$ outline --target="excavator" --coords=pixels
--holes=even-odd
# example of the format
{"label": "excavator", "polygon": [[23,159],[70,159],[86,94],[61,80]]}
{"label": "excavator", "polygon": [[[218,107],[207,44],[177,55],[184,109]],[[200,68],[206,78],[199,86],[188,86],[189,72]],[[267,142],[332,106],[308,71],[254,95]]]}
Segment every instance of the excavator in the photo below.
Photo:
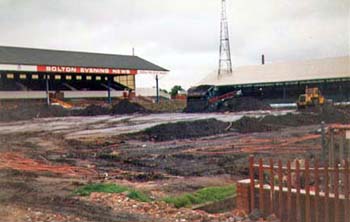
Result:
{"label": "excavator", "polygon": [[317,106],[321,106],[325,104],[326,100],[324,96],[322,95],[320,90],[316,87],[312,88],[306,88],[305,90],[305,94],[301,94],[298,99],[297,104],[298,109],[303,109],[309,107]]}
{"label": "excavator", "polygon": [[220,104],[221,104],[227,100],[241,95],[241,91],[232,91],[224,92],[220,90],[215,86],[211,85],[200,85],[202,86],[193,87],[188,90],[186,112],[196,112],[215,111]]}

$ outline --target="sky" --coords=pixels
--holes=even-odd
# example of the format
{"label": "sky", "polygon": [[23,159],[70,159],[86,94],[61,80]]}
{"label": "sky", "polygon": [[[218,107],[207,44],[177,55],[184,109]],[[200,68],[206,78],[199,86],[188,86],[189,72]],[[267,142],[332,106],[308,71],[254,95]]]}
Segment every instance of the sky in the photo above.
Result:
{"label": "sky", "polygon": [[[169,74],[160,76],[160,87],[168,90],[175,85],[180,85],[186,88],[193,86],[210,73],[218,71],[220,18],[221,0],[72,0],[0,0],[0,45],[82,51],[130,55],[135,47],[135,54],[143,58],[170,70]],[[260,64],[261,60],[261,54],[265,54],[266,63],[294,60],[300,60],[350,55],[350,0],[227,0],[227,8],[233,68],[240,66]],[[154,76],[146,75],[137,76],[137,87],[154,87],[155,83]]]}

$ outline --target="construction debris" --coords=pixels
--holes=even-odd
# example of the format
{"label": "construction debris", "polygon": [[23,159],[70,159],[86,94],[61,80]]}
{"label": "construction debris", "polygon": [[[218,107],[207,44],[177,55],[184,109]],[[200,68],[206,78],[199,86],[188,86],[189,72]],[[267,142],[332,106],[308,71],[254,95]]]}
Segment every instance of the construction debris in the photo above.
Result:
{"label": "construction debris", "polygon": [[80,197],[82,200],[87,201],[101,205],[109,206],[113,211],[120,212],[125,212],[130,214],[139,215],[143,215],[149,219],[149,221],[189,222],[204,222],[208,221],[213,222],[234,222],[243,221],[247,222],[262,221],[270,221],[276,222],[278,221],[274,216],[269,216],[269,218],[274,220],[265,220],[261,217],[253,217],[242,212],[237,211],[224,213],[212,214],[207,213],[203,211],[197,210],[192,210],[188,208],[182,208],[178,209],[171,206],[162,201],[152,202],[140,202],[129,198],[124,194],[111,194],[97,193],[93,193],[88,197]]}

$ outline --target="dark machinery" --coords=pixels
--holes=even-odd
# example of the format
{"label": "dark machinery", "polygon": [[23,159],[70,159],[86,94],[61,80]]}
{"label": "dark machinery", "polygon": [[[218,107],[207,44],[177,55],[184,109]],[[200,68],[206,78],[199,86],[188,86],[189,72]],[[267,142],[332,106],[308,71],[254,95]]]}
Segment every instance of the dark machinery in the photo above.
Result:
{"label": "dark machinery", "polygon": [[227,100],[238,96],[241,95],[241,91],[232,91],[226,92],[219,90],[216,86],[210,85],[200,85],[202,86],[193,87],[188,90],[186,112],[198,112],[213,111],[217,110],[218,106],[219,106]]}

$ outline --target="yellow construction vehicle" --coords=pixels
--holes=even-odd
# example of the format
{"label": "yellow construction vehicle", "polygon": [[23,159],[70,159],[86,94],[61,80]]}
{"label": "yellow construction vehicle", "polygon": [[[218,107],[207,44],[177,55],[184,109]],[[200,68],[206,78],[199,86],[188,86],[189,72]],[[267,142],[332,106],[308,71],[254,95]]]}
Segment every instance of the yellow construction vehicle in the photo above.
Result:
{"label": "yellow construction vehicle", "polygon": [[314,87],[316,88],[306,88],[305,93],[305,94],[300,95],[298,101],[297,100],[297,105],[298,109],[306,108],[307,107],[323,105],[325,104],[325,97],[323,96],[322,95],[319,89],[320,88]]}

